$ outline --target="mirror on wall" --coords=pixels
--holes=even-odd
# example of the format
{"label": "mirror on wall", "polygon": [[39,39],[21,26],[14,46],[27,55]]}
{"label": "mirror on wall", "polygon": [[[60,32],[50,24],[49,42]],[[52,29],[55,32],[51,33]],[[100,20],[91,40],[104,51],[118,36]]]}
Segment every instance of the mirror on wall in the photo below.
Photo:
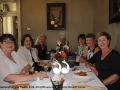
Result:
{"label": "mirror on wall", "polygon": [[0,28],[1,32],[1,34],[9,33],[13,35],[14,35],[15,39],[16,39],[16,43],[15,50],[19,49],[18,48],[18,17],[16,16],[1,16],[0,19],[1,19],[0,26],[1,30]]}
{"label": "mirror on wall", "polygon": [[0,3],[0,12],[15,12],[16,10],[16,3],[12,2],[8,3]]}

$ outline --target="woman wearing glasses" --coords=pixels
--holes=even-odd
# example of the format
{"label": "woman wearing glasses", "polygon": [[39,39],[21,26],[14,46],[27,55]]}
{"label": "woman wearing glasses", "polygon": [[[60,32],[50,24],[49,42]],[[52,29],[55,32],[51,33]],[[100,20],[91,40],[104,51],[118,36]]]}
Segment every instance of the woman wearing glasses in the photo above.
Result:
{"label": "woman wearing glasses", "polygon": [[[45,74],[40,72],[41,73],[38,73],[30,75],[27,74],[31,68],[31,65],[26,62],[14,51],[13,52],[15,45],[15,37],[14,39],[13,35],[9,34],[3,34],[0,38],[0,47],[1,45],[0,52],[0,85],[3,86],[9,86],[16,82],[24,81],[29,80],[35,80],[37,77],[42,78],[49,77]],[[1,89],[4,90],[4,89],[5,88]]]}

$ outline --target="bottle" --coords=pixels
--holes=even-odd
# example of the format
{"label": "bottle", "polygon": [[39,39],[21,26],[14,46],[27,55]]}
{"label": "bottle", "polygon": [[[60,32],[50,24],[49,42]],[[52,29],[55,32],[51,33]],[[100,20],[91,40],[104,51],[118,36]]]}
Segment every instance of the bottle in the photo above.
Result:
{"label": "bottle", "polygon": [[67,56],[72,56],[70,49],[68,47],[67,52]]}
{"label": "bottle", "polygon": [[63,51],[63,46],[64,45],[60,44],[60,51]]}
{"label": "bottle", "polygon": [[60,47],[57,43],[56,52],[59,52],[60,51]]}

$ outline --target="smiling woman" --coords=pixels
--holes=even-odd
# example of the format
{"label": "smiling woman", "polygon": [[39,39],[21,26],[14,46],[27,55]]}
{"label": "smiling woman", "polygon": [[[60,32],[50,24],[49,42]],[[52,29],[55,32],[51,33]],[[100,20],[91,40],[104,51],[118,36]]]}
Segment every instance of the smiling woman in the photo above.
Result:
{"label": "smiling woman", "polygon": [[1,46],[1,48],[4,52],[8,51],[6,52],[12,52],[14,49],[15,39],[11,36],[13,35],[8,34],[4,34],[2,38],[1,36],[1,41],[0,42],[2,42],[0,46]]}
{"label": "smiling woman", "polygon": [[47,37],[45,34],[42,34],[38,36],[35,44],[35,47],[37,55],[40,60],[47,60],[46,56],[47,58],[47,47],[46,43]]}
{"label": "smiling woman", "polygon": [[32,48],[33,46],[33,40],[30,34],[27,34],[23,35],[21,43],[21,47],[17,50],[17,53],[26,61],[32,66],[34,66],[38,65],[38,58],[36,54],[36,52],[34,48]]}
{"label": "smiling woman", "polygon": [[88,48],[80,58],[80,62],[82,62],[82,59],[87,59],[88,60],[96,53],[101,49],[96,45],[95,37],[96,38],[94,34],[90,33],[89,32],[86,36],[86,43],[88,47]]}
{"label": "smiling woman", "polygon": [[[89,68],[91,68],[91,69],[98,77],[108,89],[109,90],[120,90],[119,81],[120,83],[119,75],[120,77],[120,53],[118,51],[114,50],[111,48],[110,47],[111,36],[106,32],[99,32],[97,35],[98,46],[99,46],[101,50],[96,53],[93,57],[88,60],[88,61],[87,63],[84,59],[84,61]],[[91,65],[93,64],[94,63],[96,63],[95,65]],[[92,63],[90,64],[88,63]]]}
{"label": "smiling woman", "polygon": [[[40,78],[49,77],[46,74],[42,73],[38,73],[30,75],[28,75],[28,73],[31,68],[30,64],[29,64],[25,61],[14,51],[13,52],[15,45],[14,46],[15,41],[15,37],[14,39],[13,35],[9,34],[3,34],[0,38],[0,47],[1,45],[0,52],[0,85],[3,86],[10,86],[15,82],[17,82],[29,80],[34,80],[38,77]],[[2,90],[6,90],[6,88],[2,88]]]}

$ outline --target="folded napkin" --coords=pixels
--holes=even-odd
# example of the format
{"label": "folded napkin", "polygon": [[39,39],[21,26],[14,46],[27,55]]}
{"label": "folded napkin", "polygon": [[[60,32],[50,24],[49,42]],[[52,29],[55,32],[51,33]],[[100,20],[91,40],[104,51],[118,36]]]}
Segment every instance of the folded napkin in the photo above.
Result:
{"label": "folded napkin", "polygon": [[28,83],[23,83],[21,84],[14,84],[11,86],[11,90],[19,90],[23,88],[27,89],[28,87],[29,89],[30,84]]}
{"label": "folded napkin", "polygon": [[76,83],[78,82],[74,83],[73,82],[72,89],[73,90],[106,90],[104,87],[92,86],[86,84],[81,82],[82,83]]}
{"label": "folded napkin", "polygon": [[43,86],[38,76],[36,80],[36,81],[31,82],[30,85],[30,90],[42,90],[41,87],[42,86]]}

